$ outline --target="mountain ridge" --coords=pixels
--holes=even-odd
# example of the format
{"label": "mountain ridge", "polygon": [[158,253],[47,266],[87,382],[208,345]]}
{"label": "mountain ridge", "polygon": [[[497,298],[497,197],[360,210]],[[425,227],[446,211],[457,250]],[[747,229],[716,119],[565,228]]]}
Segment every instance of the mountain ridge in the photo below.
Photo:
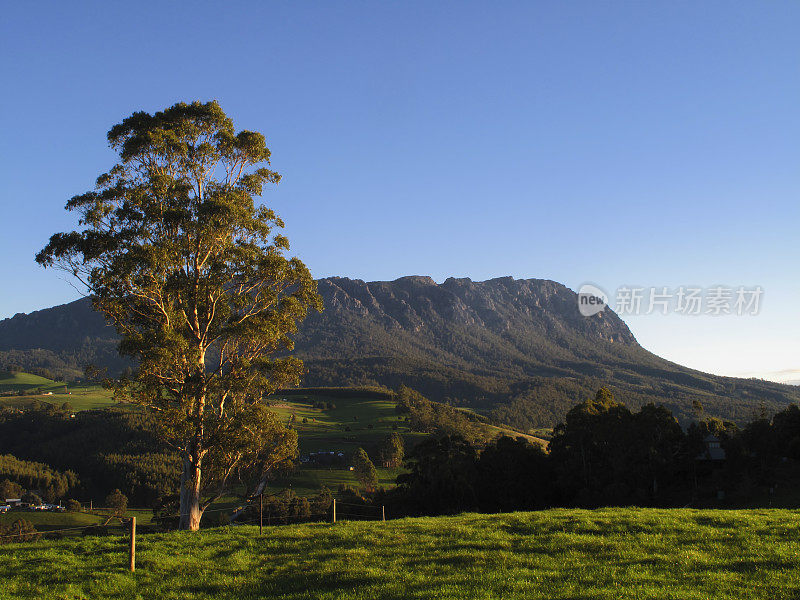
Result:
{"label": "mountain ridge", "polygon": [[[789,403],[800,401],[800,390],[779,384],[709,375],[665,360],[642,348],[622,319],[609,308],[588,318],[579,313],[576,292],[553,280],[500,277],[482,281],[451,277],[438,284],[429,276],[411,275],[388,281],[366,281],[335,276],[317,280],[326,310],[310,314],[295,337],[295,354],[304,359],[308,371],[303,385],[409,385],[436,399],[474,408],[515,426],[530,427],[553,425],[574,404],[581,401],[602,385],[610,385],[621,400],[636,408],[650,401],[670,407],[683,422],[694,417],[694,400],[700,401],[710,414],[742,422],[752,417],[763,404],[767,411],[779,410]],[[86,362],[95,362],[115,372],[127,363],[116,354],[116,335],[85,299],[0,321],[0,366],[22,361],[68,366],[75,372]]]}

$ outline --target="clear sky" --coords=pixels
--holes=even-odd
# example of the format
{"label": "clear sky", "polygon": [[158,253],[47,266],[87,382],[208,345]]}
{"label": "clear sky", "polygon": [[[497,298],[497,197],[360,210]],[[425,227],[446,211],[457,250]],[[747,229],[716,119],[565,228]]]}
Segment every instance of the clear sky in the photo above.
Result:
{"label": "clear sky", "polygon": [[454,275],[480,280],[505,275],[554,279],[576,289],[586,281],[612,292],[620,286],[763,286],[761,314],[749,317],[625,316],[642,345],[671,360],[716,373],[800,380],[800,337],[798,264],[800,205],[800,3],[796,2],[255,2],[5,3],[0,24],[0,79],[2,86],[0,160],[0,318],[69,301],[79,294],[55,273],[38,268],[32,257],[52,233],[75,226],[62,206],[70,196],[87,191],[116,158],[104,143],[107,130],[135,110],[155,111],[181,101],[217,99],[239,127],[264,132],[283,181],[263,197],[286,220],[293,249],[318,276],[340,275],[371,280],[426,273],[438,281]]}

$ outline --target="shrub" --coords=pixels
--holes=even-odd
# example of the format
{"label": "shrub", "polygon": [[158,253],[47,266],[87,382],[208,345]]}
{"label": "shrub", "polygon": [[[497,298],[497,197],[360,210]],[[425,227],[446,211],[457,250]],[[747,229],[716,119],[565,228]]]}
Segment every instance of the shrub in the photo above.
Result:
{"label": "shrub", "polygon": [[378,481],[376,468],[363,448],[358,448],[353,460],[355,475],[360,484],[369,491],[374,490],[377,486]]}
{"label": "shrub", "polygon": [[13,523],[6,525],[0,525],[0,543],[8,543],[31,542],[40,539],[41,535],[30,522],[24,519],[16,519]]}
{"label": "shrub", "polygon": [[127,510],[128,498],[118,489],[114,489],[106,498],[106,506],[110,508],[115,516],[122,516]]}
{"label": "shrub", "polygon": [[41,497],[35,493],[30,491],[26,491],[22,496],[21,499],[23,502],[35,505],[41,505],[42,501]]}
{"label": "shrub", "polygon": [[18,483],[5,478],[0,484],[0,501],[1,501],[7,498],[20,498],[24,492],[24,488]]}

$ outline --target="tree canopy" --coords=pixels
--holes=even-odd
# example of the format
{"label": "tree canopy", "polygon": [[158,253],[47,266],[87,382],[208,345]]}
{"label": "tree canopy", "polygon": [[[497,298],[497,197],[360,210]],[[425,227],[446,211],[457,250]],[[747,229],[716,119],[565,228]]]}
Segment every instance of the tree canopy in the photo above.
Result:
{"label": "tree canopy", "polygon": [[354,468],[354,474],[359,482],[366,490],[371,491],[377,487],[378,481],[377,471],[367,452],[362,448],[358,448],[353,458]]}
{"label": "tree canopy", "polygon": [[108,141],[121,160],[97,180],[96,190],[72,198],[65,207],[80,214],[80,230],[56,234],[37,256],[39,264],[64,268],[85,285],[95,308],[107,316],[121,335],[120,352],[135,359],[139,367],[131,378],[118,384],[117,392],[157,412],[165,438],[179,450],[184,461],[181,485],[181,527],[197,530],[204,508],[224,491],[233,477],[263,482],[266,473],[296,456],[296,434],[286,429],[261,401],[278,387],[298,383],[303,364],[295,358],[275,358],[275,353],[291,351],[298,324],[310,309],[321,310],[321,301],[311,274],[300,259],[286,257],[290,242],[278,232],[284,224],[271,208],[255,201],[267,184],[276,184],[281,176],[269,168],[271,155],[262,133],[238,131],[216,102],[179,104],[153,114],[137,112],[109,130]]}

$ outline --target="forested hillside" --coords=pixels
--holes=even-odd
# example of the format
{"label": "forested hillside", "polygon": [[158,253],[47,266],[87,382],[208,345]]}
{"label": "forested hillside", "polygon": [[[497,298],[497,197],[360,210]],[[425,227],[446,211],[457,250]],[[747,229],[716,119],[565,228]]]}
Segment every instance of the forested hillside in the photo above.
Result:
{"label": "forested hillside", "polygon": [[[800,399],[800,388],[756,380],[720,377],[706,374],[668,362],[640,347],[624,322],[610,309],[587,319],[578,313],[576,293],[561,284],[549,280],[500,278],[482,282],[451,278],[439,285],[427,277],[406,277],[390,282],[368,282],[335,277],[318,281],[325,308],[322,314],[311,314],[296,337],[296,353],[307,363],[306,385],[409,385],[432,398],[478,409],[500,421],[522,427],[551,426],[561,419],[570,406],[590,396],[603,384],[612,387],[620,399],[635,409],[649,402],[664,403],[684,422],[692,418],[694,401],[699,401],[707,413],[742,422],[761,412],[774,412]],[[91,308],[88,300],[81,301],[0,321],[0,368],[20,367],[32,372],[43,369],[67,376],[81,372],[86,363],[98,364],[115,373],[127,364],[115,354],[115,334]]]}
{"label": "forested hillside", "polygon": [[70,379],[83,376],[85,366],[91,364],[106,368],[113,372],[118,372],[130,363],[118,355],[116,333],[112,327],[106,324],[103,318],[92,310],[90,299],[82,299],[71,303],[25,314],[18,314],[11,318],[0,321],[0,370],[11,371],[19,370],[49,378]]}
{"label": "forested hillside", "polygon": [[67,491],[79,498],[102,498],[114,488],[123,489],[133,505],[150,506],[160,497],[172,493],[179,474],[180,460],[158,438],[152,417],[138,412],[113,409],[81,412],[72,417],[69,412],[49,410],[0,411],[0,455],[7,454],[12,456],[0,456],[0,480],[7,478],[28,487],[43,489],[55,488],[53,497],[62,498]]}

